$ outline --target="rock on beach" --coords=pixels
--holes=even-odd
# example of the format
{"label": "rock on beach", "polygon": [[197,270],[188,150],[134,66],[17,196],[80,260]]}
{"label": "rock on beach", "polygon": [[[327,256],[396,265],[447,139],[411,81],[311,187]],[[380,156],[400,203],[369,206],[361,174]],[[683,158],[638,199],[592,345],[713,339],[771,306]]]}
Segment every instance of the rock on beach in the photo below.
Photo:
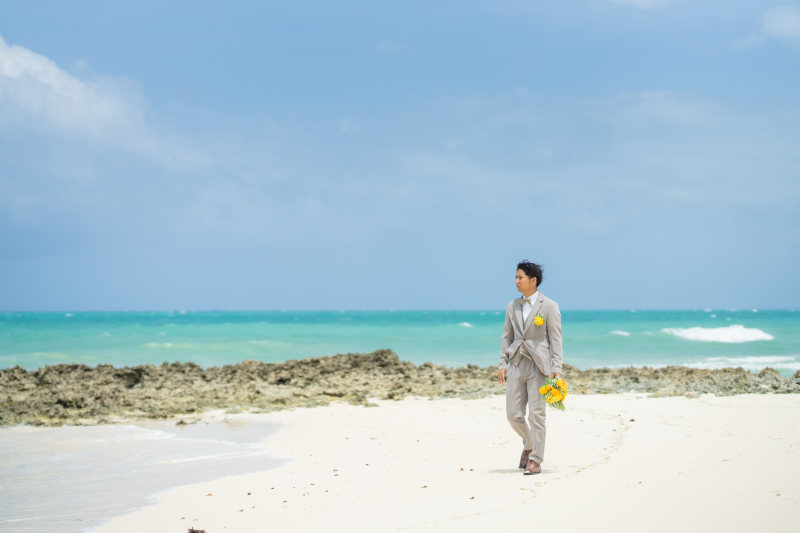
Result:
{"label": "rock on beach", "polygon": [[[250,360],[233,365],[204,368],[192,362],[116,368],[108,364],[95,367],[79,364],[49,365],[30,372],[18,366],[0,370],[0,425],[27,424],[41,426],[108,423],[134,419],[160,419],[218,409],[265,412],[288,408],[322,406],[334,401],[345,401],[356,405],[372,406],[368,398],[400,400],[406,396],[438,398],[477,398],[504,393],[504,387],[497,382],[497,368],[472,365],[454,368],[425,363],[419,366],[403,361],[391,350],[380,350],[366,354],[338,354],[333,356],[273,363]],[[800,370],[791,378],[784,378],[777,371],[768,368],[755,375],[742,369],[705,370],[674,366],[663,368],[580,369],[564,364],[564,372],[573,394],[603,394],[625,392],[650,393],[654,396],[697,396],[706,392],[722,396],[747,393],[800,393]]]}

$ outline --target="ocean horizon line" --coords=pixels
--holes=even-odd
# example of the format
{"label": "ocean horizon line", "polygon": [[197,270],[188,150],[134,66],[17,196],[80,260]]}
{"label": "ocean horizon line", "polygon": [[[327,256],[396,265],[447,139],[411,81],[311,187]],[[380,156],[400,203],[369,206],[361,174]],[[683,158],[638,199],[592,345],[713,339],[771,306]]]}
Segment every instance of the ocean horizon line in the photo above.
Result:
{"label": "ocean horizon line", "polygon": [[[83,313],[129,313],[133,312],[150,313],[220,313],[225,312],[238,313],[257,312],[274,313],[288,313],[292,312],[311,313],[328,312],[335,313],[358,312],[496,312],[503,312],[505,308],[489,309],[491,308],[449,309],[440,308],[434,309],[413,308],[404,309],[334,309],[329,309],[69,309],[47,310],[0,310],[0,314],[13,314],[17,313],[36,314]],[[710,312],[716,311],[739,312],[758,312],[781,311],[796,312],[796,308],[771,308],[749,307],[732,308],[722,307],[687,308],[637,308],[633,307],[619,308],[568,308],[560,307],[560,311],[579,312]]]}

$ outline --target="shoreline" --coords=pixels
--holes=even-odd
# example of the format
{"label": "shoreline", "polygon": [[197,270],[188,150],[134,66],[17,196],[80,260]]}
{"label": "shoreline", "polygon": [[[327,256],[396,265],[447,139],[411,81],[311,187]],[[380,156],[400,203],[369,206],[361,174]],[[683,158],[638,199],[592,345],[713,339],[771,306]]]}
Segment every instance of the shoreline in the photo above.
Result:
{"label": "shoreline", "polygon": [[225,419],[224,412],[211,412],[194,424],[176,426],[175,420],[149,421],[111,425],[44,427],[19,426],[0,428],[0,480],[0,496],[4,503],[0,510],[0,529],[9,533],[32,533],[43,529],[71,533],[78,533],[105,523],[110,519],[148,507],[157,501],[158,495],[172,490],[176,487],[280,467],[288,460],[271,455],[261,443],[265,436],[277,429],[272,425],[255,421],[239,423]]}
{"label": "shoreline", "polygon": [[[90,366],[75,364],[50,365],[31,372],[18,367],[0,369],[0,427],[21,424],[36,426],[89,425],[196,415],[215,409],[224,409],[231,413],[247,412],[263,413],[297,407],[315,407],[340,402],[370,407],[378,405],[369,399],[401,400],[407,396],[445,399],[450,398],[475,399],[504,394],[505,390],[497,381],[497,368],[472,365],[454,368],[425,363],[418,366],[400,359],[392,350],[380,350],[367,354],[338,354],[333,356],[273,363],[250,360],[232,365],[204,368],[192,362],[116,368],[111,365]],[[655,397],[684,396],[691,398],[710,393],[719,396],[743,394],[800,394],[800,370],[788,379],[769,367],[755,374],[741,368],[712,370],[673,366],[658,368],[642,367],[581,369],[565,364],[563,369],[572,394],[644,393]]]}

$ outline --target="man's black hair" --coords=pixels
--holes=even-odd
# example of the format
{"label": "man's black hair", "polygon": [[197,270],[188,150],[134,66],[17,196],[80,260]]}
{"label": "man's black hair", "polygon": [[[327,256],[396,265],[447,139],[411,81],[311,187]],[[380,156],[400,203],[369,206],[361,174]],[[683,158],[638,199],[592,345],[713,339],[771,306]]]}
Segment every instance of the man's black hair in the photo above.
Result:
{"label": "man's black hair", "polygon": [[537,278],[537,289],[542,283],[543,279],[543,275],[542,266],[538,264],[530,262],[527,260],[522,260],[517,266],[517,270],[521,270],[530,278]]}

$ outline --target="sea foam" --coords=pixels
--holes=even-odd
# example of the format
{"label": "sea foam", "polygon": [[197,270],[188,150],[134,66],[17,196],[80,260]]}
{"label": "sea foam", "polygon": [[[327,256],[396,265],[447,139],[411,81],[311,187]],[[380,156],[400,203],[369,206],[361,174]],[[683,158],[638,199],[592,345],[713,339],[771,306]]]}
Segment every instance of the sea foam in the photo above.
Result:
{"label": "sea foam", "polygon": [[759,371],[766,367],[781,370],[795,371],[800,370],[800,362],[793,356],[747,356],[743,357],[713,357],[707,358],[701,361],[683,363],[686,367],[708,369],[735,368],[741,367],[746,370],[753,371]]}
{"label": "sea foam", "polygon": [[690,328],[666,328],[661,331],[682,338],[689,340],[709,342],[734,343],[740,343],[767,340],[774,340],[773,336],[759,329],[753,328],[746,328],[741,325],[732,325],[727,327],[711,328],[694,327]]}
{"label": "sea foam", "polygon": [[610,334],[618,335],[628,337],[630,336],[630,333],[626,331],[616,330],[612,331],[611,330]]}

